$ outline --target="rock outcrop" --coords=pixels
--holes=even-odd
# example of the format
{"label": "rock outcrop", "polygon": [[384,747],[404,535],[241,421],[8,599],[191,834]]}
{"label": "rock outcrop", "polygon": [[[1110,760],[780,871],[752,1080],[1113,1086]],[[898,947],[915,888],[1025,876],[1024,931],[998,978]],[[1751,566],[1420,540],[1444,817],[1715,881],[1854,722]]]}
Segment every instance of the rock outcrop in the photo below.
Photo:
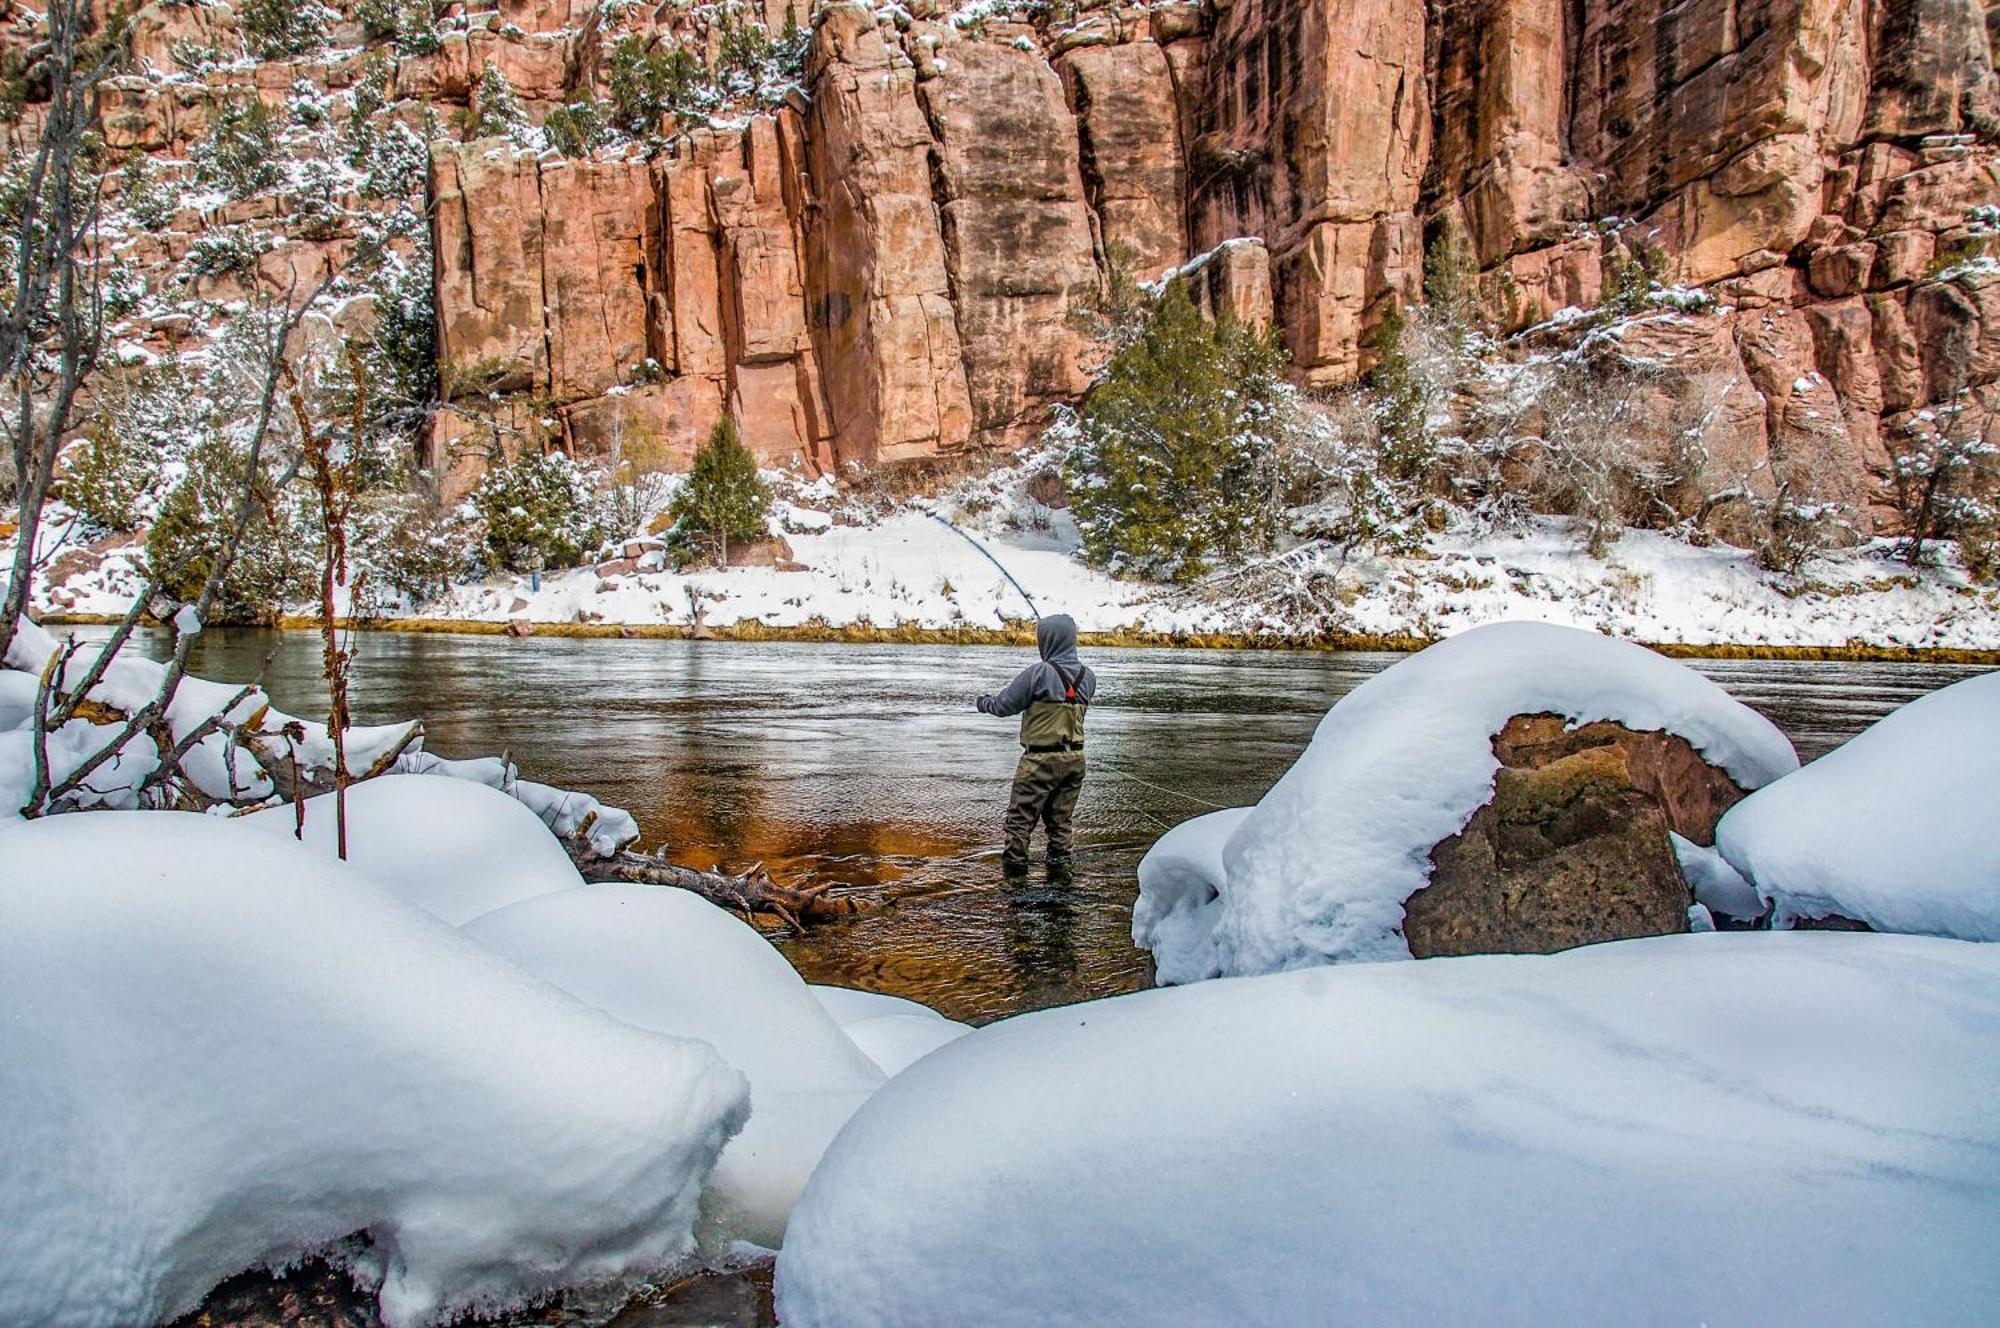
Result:
{"label": "rock outcrop", "polygon": [[1485,953],[1543,953],[1604,941],[1687,931],[1691,895],[1668,837],[1669,830],[1701,845],[1713,844],[1716,821],[1745,794],[1725,773],[1707,764],[1683,738],[1660,732],[1637,732],[1607,721],[1569,729],[1559,715],[1516,715],[1493,740],[1498,768],[1493,797],[1458,834],[1433,848],[1431,882],[1406,902],[1403,933],[1415,957]]}
{"label": "rock outcrop", "polygon": [[[102,118],[110,147],[152,153],[175,185],[224,106],[252,97],[273,109],[370,80],[411,129],[428,133],[440,357],[453,413],[432,436],[684,461],[725,411],[764,458],[816,471],[1018,446],[1085,389],[1105,349],[1091,334],[1099,296],[1122,280],[1185,270],[1204,309],[1276,324],[1301,382],[1335,387],[1367,371],[1390,313],[1423,294],[1427,253],[1462,261],[1482,319],[1509,335],[1600,302],[1642,264],[1672,297],[1627,322],[1625,347],[1678,368],[1719,407],[1704,444],[1759,495],[1806,474],[1815,493],[1866,509],[1902,451],[1964,393],[1960,423],[1982,428],[2000,372],[2000,93],[1985,9],[1977,0],[1342,0],[1166,0],[1047,7],[770,0],[759,7],[775,33],[789,12],[810,29],[796,89],[661,126],[669,147],[649,157],[633,144],[567,161],[495,138],[467,142],[488,69],[506,78],[532,121],[577,97],[608,95],[617,44],[685,45],[713,62],[723,35],[704,4],[649,12],[478,0],[440,26],[434,45],[390,56],[347,14],[321,57],[175,67],[242,41],[232,10],[155,1],[131,16],[136,72],[106,85]],[[169,227],[122,241],[132,262],[162,287],[204,235],[244,225],[280,236],[253,270],[207,280],[216,299],[331,267],[354,237],[303,232],[291,197],[184,209]],[[178,333],[165,322],[139,341],[158,348]],[[32,132],[32,104],[10,134]]]}

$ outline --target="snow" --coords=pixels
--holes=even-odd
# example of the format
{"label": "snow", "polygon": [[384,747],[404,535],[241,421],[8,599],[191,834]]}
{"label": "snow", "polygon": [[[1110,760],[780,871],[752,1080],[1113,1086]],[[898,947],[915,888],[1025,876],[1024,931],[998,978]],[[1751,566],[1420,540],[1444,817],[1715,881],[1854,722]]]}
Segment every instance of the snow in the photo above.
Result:
{"label": "snow", "polygon": [[635,818],[627,811],[604,804],[591,795],[524,780],[514,780],[505,790],[532,810],[551,831],[566,838],[583,836],[594,853],[608,858],[639,837],[640,832]]}
{"label": "snow", "polygon": [[1421,1324],[1987,1324],[2000,1297],[2000,1114],[2000,949],[1929,938],[1817,933],[1722,933],[1614,943],[1551,956],[1493,956],[1323,969],[1154,991],[1023,1016],[980,1029],[891,1080],[836,1140],[801,1200],[777,1268],[778,1316],[788,1328],[927,1323]]}
{"label": "snow", "polygon": [[[686,624],[689,589],[701,591],[711,627],[914,626],[930,630],[1003,627],[1029,615],[1019,596],[981,554],[928,515],[933,507],[988,545],[1042,606],[1060,605],[1086,632],[1219,633],[1291,638],[1320,632],[1441,638],[1483,623],[1531,618],[1650,642],[1841,647],[1858,640],[1890,647],[1992,649],[2000,642],[2000,596],[1953,564],[1911,570],[1887,539],[1816,559],[1802,576],[1784,577],[1758,568],[1751,552],[1722,545],[1697,547],[1665,533],[1629,530],[1600,558],[1585,552],[1576,527],[1562,518],[1533,517],[1505,530],[1476,526],[1429,535],[1420,557],[1323,547],[1295,551],[1298,577],[1333,578],[1341,588],[1338,609],[1305,616],[1287,598],[1288,584],[1257,591],[1167,587],[1117,580],[1080,562],[1074,519],[1025,495],[1025,484],[1058,459],[1036,448],[1007,469],[970,479],[934,498],[875,507],[824,479],[808,486],[768,472],[782,495],[772,509],[793,550],[793,568],[650,570],[605,579],[591,566],[543,574],[539,588],[506,574],[460,584],[433,602],[384,606],[387,615],[503,624],[516,617],[538,624]],[[121,616],[129,605],[143,546],[111,550],[98,567],[57,586],[37,581],[37,604],[45,611]]]}
{"label": "snow", "polygon": [[[481,783],[438,775],[383,776],[354,785],[347,792],[348,860],[397,896],[454,926],[506,905],[579,886],[583,879],[549,830],[524,803]],[[305,843],[325,855],[336,855],[335,797],[328,793],[306,800]],[[286,803],[232,821],[287,838],[295,835],[296,808]]]}
{"label": "snow", "polygon": [[511,1305],[561,1287],[671,1274],[689,1258],[701,1185],[746,1111],[745,1083],[709,1047],[628,1027],[518,971],[319,851],[177,811],[56,816],[0,831],[0,1137],[0,1322],[114,1326],[175,1318],[221,1278],[252,1265],[283,1263],[364,1230],[372,1243],[334,1251],[379,1288],[380,1309],[391,1328],[435,1322],[463,1310]]}
{"label": "snow", "polygon": [[1684,877],[1693,892],[1697,905],[1712,914],[1722,914],[1740,921],[1757,921],[1767,912],[1766,904],[1716,847],[1698,845],[1671,831],[1669,837]]}
{"label": "snow", "polygon": [[1227,882],[1222,853],[1228,841],[1253,809],[1233,808],[1207,814],[1177,824],[1152,845],[1137,867],[1140,895],[1135,904],[1132,931],[1134,945],[1153,952],[1157,980],[1164,985],[1198,980],[1211,975],[1213,956],[1212,932],[1221,911],[1220,895]]}
{"label": "snow", "polygon": [[703,1214],[720,1236],[774,1248],[781,1241],[792,1205],[828,1142],[883,1081],[883,1072],[847,1037],[793,969],[755,930],[691,893],[663,887],[588,885],[510,906],[470,922],[462,929],[469,938],[628,1024],[707,1042],[750,1080],[752,1110],[749,1122],[718,1163]]}
{"label": "snow", "polygon": [[970,1026],[948,1019],[931,1008],[910,999],[853,989],[816,985],[808,988],[851,1040],[887,1075],[896,1075],[921,1058],[971,1031]]}
{"label": "snow", "polygon": [[1861,921],[1881,931],[1925,933],[1986,941],[2000,940],[2000,839],[1994,825],[2000,802],[2000,672],[1977,675],[1911,701],[1831,753],[1747,798],[1723,816],[1716,833],[1723,856],[1775,906],[1774,925],[1835,914]]}
{"label": "snow", "polygon": [[[1163,852],[1135,909],[1134,938],[1164,946],[1163,978],[1182,981],[1220,974],[1263,973],[1315,963],[1409,958],[1400,930],[1404,901],[1428,882],[1430,849],[1459,830],[1490,797],[1497,767],[1490,740],[1514,714],[1553,713],[1576,725],[1602,720],[1676,734],[1750,790],[1797,768],[1797,754],[1776,726],[1689,667],[1639,646],[1581,631],[1529,622],[1481,627],[1430,647],[1371,678],[1332,707],[1299,760],[1243,818],[1223,847],[1219,881],[1202,840],[1220,825],[1212,820]],[[1220,895],[1209,905],[1196,903],[1202,880]]]}

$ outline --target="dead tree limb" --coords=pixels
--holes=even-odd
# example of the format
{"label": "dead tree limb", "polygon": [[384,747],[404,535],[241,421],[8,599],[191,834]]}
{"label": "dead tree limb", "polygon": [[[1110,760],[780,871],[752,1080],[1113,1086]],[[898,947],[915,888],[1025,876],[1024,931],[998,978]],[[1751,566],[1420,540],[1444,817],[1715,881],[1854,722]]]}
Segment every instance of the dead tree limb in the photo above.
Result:
{"label": "dead tree limb", "polygon": [[760,875],[736,876],[679,866],[651,855],[622,850],[608,858],[597,857],[579,838],[564,839],[565,846],[586,881],[666,886],[685,889],[734,912],[771,916],[799,930],[809,924],[839,920],[874,911],[883,906],[881,901],[831,895],[832,882],[809,886],[787,886]]}

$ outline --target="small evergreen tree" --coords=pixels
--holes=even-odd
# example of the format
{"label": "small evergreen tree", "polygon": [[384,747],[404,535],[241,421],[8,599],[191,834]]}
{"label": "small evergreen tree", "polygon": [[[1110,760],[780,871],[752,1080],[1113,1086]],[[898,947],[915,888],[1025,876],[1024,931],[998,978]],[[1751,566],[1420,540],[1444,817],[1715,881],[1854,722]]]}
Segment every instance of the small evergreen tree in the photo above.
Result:
{"label": "small evergreen tree", "polygon": [[1067,460],[1068,486],[1088,559],[1117,573],[1186,581],[1202,575],[1217,558],[1233,558],[1268,547],[1276,533],[1274,454],[1283,356],[1272,334],[1255,331],[1234,319],[1207,322],[1192,304],[1182,281],[1168,283],[1139,335],[1113,358],[1075,423],[1079,440]]}
{"label": "small evergreen tree", "polygon": [[497,65],[488,61],[473,95],[473,137],[478,138],[501,136],[521,138],[529,120],[509,80]]}
{"label": "small evergreen tree", "polygon": [[705,546],[720,564],[728,562],[730,539],[751,540],[766,535],[770,493],[758,474],[754,457],[743,444],[733,419],[725,416],[715,426],[706,445],[697,453],[687,479],[669,507],[676,544]]}

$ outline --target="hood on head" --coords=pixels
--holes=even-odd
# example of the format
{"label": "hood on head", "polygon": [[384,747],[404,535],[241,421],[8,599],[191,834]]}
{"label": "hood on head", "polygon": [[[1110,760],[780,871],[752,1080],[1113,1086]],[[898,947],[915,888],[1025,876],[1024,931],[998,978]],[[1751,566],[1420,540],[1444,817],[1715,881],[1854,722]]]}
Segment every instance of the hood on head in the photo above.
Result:
{"label": "hood on head", "polygon": [[1072,617],[1066,614],[1056,614],[1039,618],[1037,625],[1037,646],[1042,659],[1050,662],[1068,664],[1077,661],[1077,627]]}

